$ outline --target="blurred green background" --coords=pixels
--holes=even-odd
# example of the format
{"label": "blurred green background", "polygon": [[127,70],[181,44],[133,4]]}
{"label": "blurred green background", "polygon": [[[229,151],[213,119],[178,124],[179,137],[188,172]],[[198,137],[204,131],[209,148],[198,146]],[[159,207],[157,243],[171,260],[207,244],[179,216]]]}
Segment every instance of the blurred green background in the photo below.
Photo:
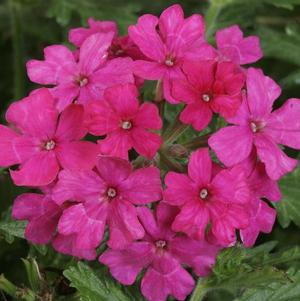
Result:
{"label": "blurred green background", "polygon": [[[145,0],[35,0],[0,0],[0,106],[1,122],[4,122],[4,113],[10,103],[25,96],[31,90],[35,88],[34,84],[30,83],[26,75],[25,62],[32,58],[43,58],[43,47],[52,44],[67,44],[67,35],[70,28],[86,25],[87,18],[91,16],[97,19],[115,20],[119,25],[120,33],[126,34],[128,25],[135,23],[138,16],[144,13],[158,14],[165,8],[174,3],[179,3],[184,7],[186,14],[199,13],[206,15],[208,23],[208,40],[214,44],[214,34],[217,29],[236,24],[240,25],[246,35],[254,34],[260,37],[264,57],[256,66],[263,68],[266,73],[280,83],[283,89],[278,105],[290,97],[300,97],[300,0],[215,0],[211,1],[199,0],[170,1],[162,0],[149,1]],[[28,253],[37,258],[40,266],[59,270],[68,267],[61,262],[69,263],[69,258],[58,257],[48,249],[29,247],[27,243],[17,236],[22,236],[23,224],[16,224],[11,221],[9,215],[9,209],[14,198],[22,189],[13,187],[5,170],[0,171],[0,274],[4,273],[6,277],[21,287],[28,286],[28,276],[20,258],[27,258]],[[284,179],[281,184],[284,194],[284,201],[278,206],[279,214],[279,219],[271,235],[262,235],[257,244],[273,240],[278,241],[277,250],[300,244],[299,228],[300,224],[300,174],[299,169],[294,174]],[[208,300],[234,300],[223,293],[222,298],[215,295]],[[58,295],[68,294],[68,284],[61,287]],[[298,151],[288,150],[289,154],[294,157],[298,157]],[[0,292],[0,300],[11,300],[6,296]],[[297,263],[293,263],[293,268],[298,267]],[[283,299],[299,301],[300,299]],[[63,300],[71,300],[70,296]]]}

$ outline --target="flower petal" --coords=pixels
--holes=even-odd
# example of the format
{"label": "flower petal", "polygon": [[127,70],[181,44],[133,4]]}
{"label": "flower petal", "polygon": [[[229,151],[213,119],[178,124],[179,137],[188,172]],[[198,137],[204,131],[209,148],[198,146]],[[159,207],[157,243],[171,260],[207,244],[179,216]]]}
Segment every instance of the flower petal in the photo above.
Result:
{"label": "flower petal", "polygon": [[131,202],[137,205],[142,205],[160,200],[162,192],[160,176],[160,172],[158,168],[154,167],[146,167],[144,168],[140,168],[132,172],[128,178],[122,183],[120,187],[120,191],[122,198]]}
{"label": "flower petal", "polygon": [[203,187],[204,186],[210,183],[212,172],[212,160],[211,160],[208,148],[202,148],[192,153],[189,160],[188,169],[188,174],[191,179],[198,185]]}
{"label": "flower petal", "polygon": [[11,170],[10,173],[15,185],[20,186],[44,186],[52,183],[55,179],[59,171],[59,165],[56,158],[55,154],[52,150],[51,152],[44,151],[35,155],[27,161],[21,165],[19,170]]}
{"label": "flower petal", "polygon": [[243,126],[229,126],[221,129],[210,137],[208,141],[209,146],[213,149],[219,159],[227,166],[232,166],[242,161],[248,157],[252,149],[253,143],[253,137],[249,127]]}
{"label": "flower petal", "polygon": [[136,209],[131,203],[124,201],[115,201],[111,203],[110,212],[108,218],[108,222],[109,228],[110,238],[108,242],[108,246],[113,249],[123,249],[135,240],[143,238],[145,232],[137,217]]}
{"label": "flower petal", "polygon": [[289,172],[290,172],[296,168],[298,161],[295,159],[289,158],[270,138],[264,135],[256,135],[255,138],[254,143],[256,147],[258,156],[263,163],[264,163],[266,167],[266,171],[269,177],[274,180],[277,180],[284,175]]}
{"label": "flower petal", "polygon": [[109,268],[110,272],[114,278],[124,285],[131,285],[135,282],[136,278],[143,268],[147,266],[151,262],[153,254],[152,253],[152,246],[147,242],[137,242],[133,243],[123,250],[106,250],[99,258],[100,263],[107,265]]}

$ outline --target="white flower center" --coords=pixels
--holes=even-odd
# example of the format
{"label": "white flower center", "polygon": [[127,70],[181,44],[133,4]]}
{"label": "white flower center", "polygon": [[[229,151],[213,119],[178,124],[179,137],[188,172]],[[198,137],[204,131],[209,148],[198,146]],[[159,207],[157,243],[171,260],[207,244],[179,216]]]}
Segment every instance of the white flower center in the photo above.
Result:
{"label": "white flower center", "polygon": [[155,242],[156,247],[160,249],[162,249],[166,247],[167,243],[167,242],[163,240],[159,240]]}
{"label": "white flower center", "polygon": [[209,102],[211,99],[210,95],[208,94],[203,94],[202,96],[202,100],[205,102]]}
{"label": "white flower center", "polygon": [[88,78],[84,77],[80,79],[79,82],[80,87],[83,87],[88,84]]}
{"label": "white flower center", "polygon": [[208,195],[208,190],[204,188],[200,191],[200,198],[202,199],[206,199]]}
{"label": "white flower center", "polygon": [[255,122],[251,122],[250,125],[252,132],[255,133],[258,131],[258,127],[256,123]]}
{"label": "white flower center", "polygon": [[165,63],[166,65],[172,67],[170,66],[174,66],[175,63],[173,59],[171,58],[167,58],[165,61]]}
{"label": "white flower center", "polygon": [[107,196],[110,198],[112,198],[116,197],[117,193],[116,189],[114,188],[108,188],[107,192]]}
{"label": "white flower center", "polygon": [[50,140],[46,142],[45,147],[46,150],[49,151],[54,149],[56,145],[55,141],[51,140]]}
{"label": "white flower center", "polygon": [[123,121],[122,124],[122,129],[127,130],[131,129],[132,127],[132,123],[129,121]]}

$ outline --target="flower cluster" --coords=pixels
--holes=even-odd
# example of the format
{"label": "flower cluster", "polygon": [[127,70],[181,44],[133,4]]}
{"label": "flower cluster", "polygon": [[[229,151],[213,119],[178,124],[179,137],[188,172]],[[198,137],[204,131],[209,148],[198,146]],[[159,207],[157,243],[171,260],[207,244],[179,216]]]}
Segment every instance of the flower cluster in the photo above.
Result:
{"label": "flower cluster", "polygon": [[[259,69],[243,67],[262,58],[258,37],[245,37],[237,25],[216,32],[216,48],[205,40],[205,26],[201,15],[195,14],[186,19],[180,5],[172,5],[158,17],[148,14],[141,16],[136,24],[129,27],[127,36],[119,36],[115,22],[88,20],[89,27],[72,29],[69,34],[69,40],[74,46],[73,51],[61,44],[44,48],[44,60],[30,60],[27,64],[28,76],[32,82],[42,85],[27,97],[12,104],[6,114],[7,125],[0,125],[0,167],[9,169],[14,185],[30,187],[31,191],[18,196],[13,205],[12,215],[16,220],[28,220],[25,237],[35,244],[51,244],[59,252],[88,260],[99,258],[99,262],[108,266],[113,277],[126,286],[133,284],[142,270],[141,291],[148,301],[164,301],[170,295],[179,300],[184,300],[192,291],[195,285],[194,275],[201,277],[208,275],[220,249],[235,245],[239,237],[246,247],[253,246],[260,232],[270,233],[277,213],[270,203],[278,201],[282,198],[276,181],[296,167],[297,161],[284,153],[283,146],[300,150],[300,99],[289,99],[279,108],[273,110],[273,104],[281,92],[280,87]],[[181,104],[185,106],[171,125],[164,115],[163,107],[165,100],[174,106]],[[155,101],[145,101],[142,94],[145,80],[157,80]],[[179,146],[179,129],[189,127],[197,134],[196,140]],[[213,115],[227,125],[207,134]],[[172,157],[177,146],[181,150],[185,160]]]}

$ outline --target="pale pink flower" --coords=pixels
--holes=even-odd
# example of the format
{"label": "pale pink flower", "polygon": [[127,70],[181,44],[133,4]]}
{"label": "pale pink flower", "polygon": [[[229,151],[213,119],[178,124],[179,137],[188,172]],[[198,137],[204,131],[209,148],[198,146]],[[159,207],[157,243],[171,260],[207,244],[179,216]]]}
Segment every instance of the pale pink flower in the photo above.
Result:
{"label": "pale pink flower", "polygon": [[170,80],[182,77],[181,66],[184,60],[191,59],[199,59],[212,58],[214,55],[214,50],[205,42],[204,35],[204,23],[202,16],[195,14],[185,19],[183,10],[180,5],[176,4],[164,10],[159,18],[153,15],[147,14],[140,17],[137,24],[129,27],[128,31],[130,37],[148,59],[149,60],[138,60],[134,62],[134,73],[139,77],[150,80],[163,80],[163,85],[164,95],[167,100],[172,103],[178,103],[170,94]]}
{"label": "pale pink flower", "polygon": [[233,117],[241,104],[242,100],[241,91],[245,81],[245,75],[236,65],[230,62],[218,62],[211,60],[205,61],[188,61],[183,63],[182,70],[185,75],[185,79],[172,80],[172,97],[178,101],[186,103],[187,105],[180,115],[180,121],[186,124],[191,124],[196,130],[201,131],[208,125],[211,120],[213,113],[218,113],[224,117]]}
{"label": "pale pink flower", "polygon": [[292,171],[297,166],[297,160],[288,157],[280,148],[277,144],[285,145],[295,149],[300,149],[300,99],[290,99],[286,101],[282,107],[276,110],[272,111],[272,107],[274,102],[281,92],[280,87],[270,78],[264,75],[260,69],[249,68],[247,75],[247,94],[236,116],[227,120],[234,125],[223,128],[213,135],[209,140],[209,145],[213,149],[220,160],[227,166],[232,166],[246,159],[250,154],[254,146],[260,160],[265,164],[267,174],[271,179],[276,180],[288,172]]}
{"label": "pale pink flower", "polygon": [[216,40],[219,58],[219,60],[224,61],[231,61],[239,65],[241,65],[253,63],[260,59],[263,55],[260,45],[259,38],[255,36],[251,36],[244,38],[241,30],[238,25],[234,25],[220,30],[216,32]]}
{"label": "pale pink flower", "polygon": [[31,60],[27,63],[27,70],[29,78],[34,82],[44,85],[55,86],[50,90],[58,101],[57,106],[60,111],[75,100],[79,103],[86,103],[91,100],[97,100],[102,96],[104,89],[115,84],[123,83],[134,82],[134,78],[130,67],[132,62],[131,58],[118,58],[113,60],[107,61],[108,51],[113,39],[113,32],[106,33],[97,33],[90,36],[84,41],[80,49],[78,63],[73,53],[67,47],[60,45],[49,46],[44,49],[45,61]]}
{"label": "pale pink flower", "polygon": [[246,182],[245,175],[242,168],[238,166],[231,169],[225,169],[218,172],[214,168],[207,148],[196,150],[191,156],[188,165],[188,175],[172,172],[167,173],[165,180],[166,188],[164,195],[164,200],[171,205],[180,206],[180,212],[176,217],[172,225],[172,230],[183,232],[195,239],[202,239],[205,235],[205,231],[210,224],[210,233],[215,237],[220,245],[228,245],[235,242],[236,237],[235,233],[236,229],[242,229],[247,227],[249,222],[249,217],[246,207],[250,199],[250,193]]}
{"label": "pale pink flower", "polygon": [[161,199],[161,183],[159,170],[155,167],[150,167],[138,169],[133,171],[130,163],[122,159],[110,157],[100,157],[95,171],[73,171],[65,170],[60,173],[58,182],[53,192],[53,198],[59,205],[70,200],[76,200],[78,203],[65,210],[59,222],[58,228],[58,232],[63,235],[76,235],[76,247],[80,249],[92,249],[98,247],[102,239],[106,224],[108,224],[109,230],[109,238],[108,245],[113,248],[120,248],[125,246],[133,240],[144,237],[144,230],[137,217],[136,209],[134,205],[142,205],[157,201]]}
{"label": "pale pink flower", "polygon": [[14,128],[10,128],[5,126],[0,126],[0,143],[1,147],[0,164],[3,167],[8,167],[13,165],[20,164],[19,169],[10,171],[12,179],[16,185],[35,186],[42,186],[47,185],[54,181],[58,173],[61,168],[76,169],[92,169],[96,162],[96,157],[99,152],[98,146],[91,142],[79,140],[85,136],[86,132],[84,125],[84,111],[82,105],[70,105],[60,115],[55,106],[55,101],[47,89],[39,89],[22,100],[11,104],[6,114],[6,119]]}
{"label": "pale pink flower", "polygon": [[170,226],[177,212],[177,208],[160,203],[156,209],[156,218],[149,208],[144,207],[139,209],[139,217],[145,229],[145,236],[140,240],[129,245],[126,249],[120,250],[114,250],[108,249],[100,256],[99,261],[108,266],[112,275],[120,282],[125,285],[130,285],[134,283],[139,273],[146,268],[146,272],[141,281],[141,291],[148,301],[165,301],[169,294],[178,300],[184,300],[193,289],[195,284],[193,277],[183,268],[182,264],[192,267],[197,276],[206,276],[210,271],[215,262],[215,258],[219,249],[203,240],[196,241],[184,235],[179,235],[172,231]]}
{"label": "pale pink flower", "polygon": [[119,157],[127,159],[129,149],[134,148],[140,154],[148,158],[152,158],[158,150],[162,142],[161,136],[151,131],[161,129],[162,124],[157,107],[154,104],[148,103],[139,104],[138,95],[138,91],[135,85],[131,84],[124,84],[111,87],[105,90],[104,95],[104,99],[100,101],[90,102],[86,107],[86,123],[91,134],[101,136],[106,135],[105,139],[98,141],[102,154]]}

